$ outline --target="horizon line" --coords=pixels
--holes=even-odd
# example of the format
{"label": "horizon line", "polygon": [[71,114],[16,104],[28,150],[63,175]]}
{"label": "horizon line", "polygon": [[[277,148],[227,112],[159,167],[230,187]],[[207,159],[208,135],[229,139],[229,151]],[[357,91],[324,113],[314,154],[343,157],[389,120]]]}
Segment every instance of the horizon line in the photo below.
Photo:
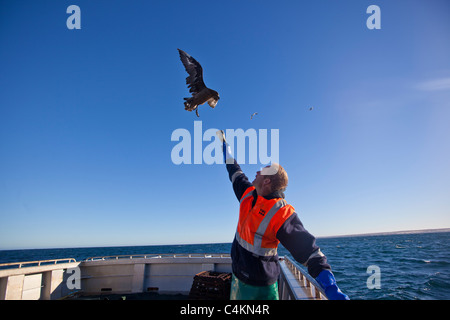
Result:
{"label": "horizon line", "polygon": [[395,231],[377,232],[368,233],[354,234],[335,235],[329,236],[317,236],[316,239],[325,238],[331,238],[350,237],[367,236],[388,235],[414,234],[419,233],[433,233],[446,232],[450,232],[450,228],[437,228],[433,229],[424,229],[402,230]]}
{"label": "horizon line", "polygon": [[[0,249],[0,251],[17,250],[41,250],[62,249],[97,248],[125,247],[155,246],[166,246],[189,245],[195,245],[218,244],[227,244],[233,242],[206,242],[202,243],[185,243],[163,244],[151,244],[129,245],[116,245],[94,246],[85,246],[63,247],[48,247],[26,248],[18,248]],[[396,231],[378,232],[371,233],[351,234],[338,235],[324,236],[320,236],[314,237],[317,239],[334,238],[367,236],[388,235],[415,234],[418,233],[431,233],[450,232],[450,228],[437,228],[435,229],[425,229],[403,230]]]}

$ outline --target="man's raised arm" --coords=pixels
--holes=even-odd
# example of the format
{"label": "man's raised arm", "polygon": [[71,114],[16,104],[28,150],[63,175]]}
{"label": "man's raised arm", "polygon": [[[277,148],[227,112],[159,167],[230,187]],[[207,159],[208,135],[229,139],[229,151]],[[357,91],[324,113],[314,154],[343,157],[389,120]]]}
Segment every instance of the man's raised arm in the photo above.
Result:
{"label": "man's raised arm", "polygon": [[252,186],[247,177],[243,172],[238,164],[231,154],[231,150],[225,138],[224,132],[221,130],[217,131],[217,135],[223,144],[223,149],[224,161],[226,165],[227,170],[229,174],[229,178],[232,183],[235,194],[239,202],[244,193],[248,188]]}

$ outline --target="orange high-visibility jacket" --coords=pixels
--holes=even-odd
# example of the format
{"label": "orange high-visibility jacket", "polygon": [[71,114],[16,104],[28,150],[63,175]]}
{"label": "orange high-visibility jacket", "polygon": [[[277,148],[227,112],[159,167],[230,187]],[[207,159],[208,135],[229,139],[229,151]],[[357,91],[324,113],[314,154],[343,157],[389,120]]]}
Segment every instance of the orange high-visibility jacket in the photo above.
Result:
{"label": "orange high-visibility jacket", "polygon": [[252,192],[256,188],[252,186],[245,191],[240,201],[239,220],[236,235],[236,239],[241,246],[247,250],[259,256],[273,256],[277,255],[277,248],[280,241],[276,237],[278,230],[291,215],[295,212],[294,208],[290,205],[282,198],[266,199],[259,195],[254,206],[252,206],[253,199]]}

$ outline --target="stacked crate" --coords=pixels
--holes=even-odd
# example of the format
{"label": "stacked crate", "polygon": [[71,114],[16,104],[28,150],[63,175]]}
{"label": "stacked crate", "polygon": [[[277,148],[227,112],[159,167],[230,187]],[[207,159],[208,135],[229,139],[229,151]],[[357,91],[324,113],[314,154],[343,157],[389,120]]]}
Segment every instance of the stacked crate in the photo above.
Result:
{"label": "stacked crate", "polygon": [[195,275],[193,283],[190,291],[189,298],[196,300],[229,300],[231,283],[231,273],[224,273],[209,271],[204,271]]}

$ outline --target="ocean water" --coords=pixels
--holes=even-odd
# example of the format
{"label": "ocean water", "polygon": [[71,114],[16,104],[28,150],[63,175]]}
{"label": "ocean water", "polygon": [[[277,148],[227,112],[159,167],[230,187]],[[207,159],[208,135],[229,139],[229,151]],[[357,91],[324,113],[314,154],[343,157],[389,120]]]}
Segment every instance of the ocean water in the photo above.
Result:
{"label": "ocean water", "polygon": [[[450,299],[450,231],[440,233],[424,233],[372,236],[365,236],[319,239],[317,241],[332,267],[339,286],[352,299],[413,300],[446,300]],[[367,269],[371,266],[379,266],[380,284],[380,289],[368,289],[367,280],[373,274]]]}
{"label": "ocean water", "polygon": [[[362,300],[427,300],[450,300],[450,232],[439,232],[437,233],[420,233],[324,238],[318,238],[317,243],[321,248],[322,252],[326,255],[336,277],[338,285],[351,299]],[[0,250],[0,263],[26,261],[66,258],[74,258],[78,261],[94,256],[163,253],[229,253],[231,248],[231,243],[213,244],[150,246],[81,248],[17,250]],[[279,255],[289,255],[286,249],[280,246]],[[380,271],[374,275],[372,270]],[[372,280],[375,276],[379,282]]]}

